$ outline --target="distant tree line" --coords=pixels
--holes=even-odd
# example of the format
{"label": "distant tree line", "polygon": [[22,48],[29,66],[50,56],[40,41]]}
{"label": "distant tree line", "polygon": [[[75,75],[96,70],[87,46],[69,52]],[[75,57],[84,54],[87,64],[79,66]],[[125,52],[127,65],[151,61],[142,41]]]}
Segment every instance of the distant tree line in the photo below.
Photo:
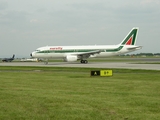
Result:
{"label": "distant tree line", "polygon": [[125,56],[132,56],[130,55],[135,56],[160,56],[160,53],[139,53],[135,54],[128,54]]}

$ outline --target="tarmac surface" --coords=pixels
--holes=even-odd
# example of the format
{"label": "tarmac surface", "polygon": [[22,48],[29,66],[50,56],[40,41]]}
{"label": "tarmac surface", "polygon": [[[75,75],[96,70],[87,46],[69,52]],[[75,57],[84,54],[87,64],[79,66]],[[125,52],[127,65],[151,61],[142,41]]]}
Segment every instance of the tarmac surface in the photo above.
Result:
{"label": "tarmac surface", "polygon": [[[0,66],[31,66],[48,67],[79,67],[96,68],[115,68],[132,69],[138,69],[155,70],[160,70],[160,63],[160,59],[140,59],[140,61],[144,61],[142,63],[140,62],[136,62],[139,61],[139,59],[137,59],[133,62],[134,61],[124,62],[90,62],[87,64],[82,64],[78,62],[50,62],[46,65],[42,62],[6,62],[0,63]],[[159,64],[154,64],[154,62],[158,62]]]}

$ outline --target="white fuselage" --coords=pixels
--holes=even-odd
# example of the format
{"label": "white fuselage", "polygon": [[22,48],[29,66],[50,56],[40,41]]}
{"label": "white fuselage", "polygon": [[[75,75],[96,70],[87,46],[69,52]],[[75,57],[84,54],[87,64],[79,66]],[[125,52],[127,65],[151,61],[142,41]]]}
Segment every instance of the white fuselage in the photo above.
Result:
{"label": "white fuselage", "polygon": [[[41,58],[64,58],[69,55],[77,55],[92,51],[99,50],[100,50],[100,53],[94,54],[89,56],[92,57],[103,57],[119,55],[134,51],[138,49],[139,48],[137,46],[133,45],[94,45],[92,46],[51,46],[41,47],[36,50],[37,51],[32,52],[32,57]],[[134,48],[132,47],[137,47],[136,49],[127,50],[129,49],[127,48]]]}

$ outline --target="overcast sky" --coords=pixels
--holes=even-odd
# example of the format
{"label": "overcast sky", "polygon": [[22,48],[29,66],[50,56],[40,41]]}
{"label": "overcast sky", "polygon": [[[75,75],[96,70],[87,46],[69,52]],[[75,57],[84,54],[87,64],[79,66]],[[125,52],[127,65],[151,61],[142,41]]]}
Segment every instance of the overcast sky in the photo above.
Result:
{"label": "overcast sky", "polygon": [[103,45],[116,44],[120,43],[123,39],[133,27],[139,27],[139,31],[137,39],[137,45],[142,45],[143,49],[138,51],[138,53],[145,52],[160,53],[160,0],[95,0],[0,0],[0,57],[10,57],[13,53],[16,54],[16,57],[30,57],[29,54],[37,48],[40,47],[50,45],[96,45]]}

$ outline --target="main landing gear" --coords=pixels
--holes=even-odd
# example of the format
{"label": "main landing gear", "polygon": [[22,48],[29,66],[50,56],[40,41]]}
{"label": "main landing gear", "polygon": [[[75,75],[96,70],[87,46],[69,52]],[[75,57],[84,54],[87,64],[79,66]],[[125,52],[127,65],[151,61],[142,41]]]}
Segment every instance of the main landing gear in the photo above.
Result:
{"label": "main landing gear", "polygon": [[79,62],[86,64],[89,62],[86,60],[82,60]]}

